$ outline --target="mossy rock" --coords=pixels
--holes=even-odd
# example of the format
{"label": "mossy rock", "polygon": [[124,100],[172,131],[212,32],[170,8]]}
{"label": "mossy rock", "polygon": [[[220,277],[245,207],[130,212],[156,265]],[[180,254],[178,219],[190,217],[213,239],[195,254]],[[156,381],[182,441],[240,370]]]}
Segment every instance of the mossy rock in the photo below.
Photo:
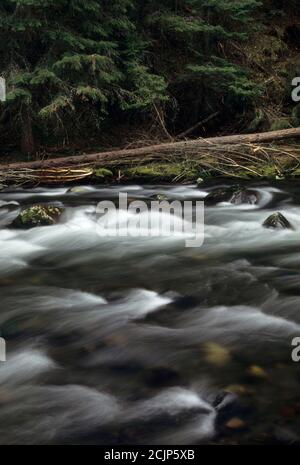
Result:
{"label": "mossy rock", "polygon": [[27,229],[40,226],[48,226],[56,224],[64,210],[63,208],[52,205],[35,205],[30,207],[23,209],[13,223],[13,227]]}
{"label": "mossy rock", "polygon": [[264,227],[270,229],[294,229],[290,222],[279,212],[276,212],[271,215],[264,221],[263,226]]}

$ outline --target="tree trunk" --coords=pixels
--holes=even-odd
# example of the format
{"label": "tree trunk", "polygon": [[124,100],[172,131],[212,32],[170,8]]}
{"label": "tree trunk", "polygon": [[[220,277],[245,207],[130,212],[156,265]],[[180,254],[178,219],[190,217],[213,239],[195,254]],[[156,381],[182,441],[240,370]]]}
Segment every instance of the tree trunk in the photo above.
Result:
{"label": "tree trunk", "polygon": [[23,154],[30,154],[34,152],[35,150],[35,146],[33,132],[32,123],[32,119],[29,108],[27,107],[23,110],[22,115],[21,140],[21,150]]}
{"label": "tree trunk", "polygon": [[278,140],[283,140],[296,138],[300,138],[300,127],[297,128],[254,134],[217,137],[205,139],[199,139],[170,143],[166,143],[138,148],[119,150],[89,154],[79,155],[31,162],[7,164],[0,166],[1,171],[12,169],[36,169],[41,170],[49,168],[78,166],[87,165],[92,166],[119,165],[133,162],[138,163],[157,157],[171,157],[177,155],[183,155],[187,154],[196,158],[198,154],[205,153],[205,150],[214,146],[219,146],[219,148],[230,145],[234,146],[239,144],[241,145],[266,143]]}

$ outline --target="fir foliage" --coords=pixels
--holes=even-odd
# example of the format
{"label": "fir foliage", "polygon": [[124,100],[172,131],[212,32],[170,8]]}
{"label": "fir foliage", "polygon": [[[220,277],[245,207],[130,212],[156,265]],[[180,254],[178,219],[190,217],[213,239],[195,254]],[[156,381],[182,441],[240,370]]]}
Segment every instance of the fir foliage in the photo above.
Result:
{"label": "fir foliage", "polygon": [[[269,8],[270,1],[248,0],[8,0],[0,0],[0,41],[1,75],[7,79],[7,103],[0,106],[0,131],[8,129],[1,127],[1,119],[8,122],[20,139],[46,146],[50,133],[53,140],[71,139],[73,136],[101,132],[112,124],[123,124],[129,117],[137,122],[142,118],[151,121],[160,114],[171,132],[178,133],[218,110],[223,119],[233,118],[250,108],[254,109],[264,91],[263,86],[254,79],[252,70],[243,63],[235,52],[237,46],[248,42],[264,26],[257,20],[265,9]],[[294,0],[287,2],[275,1],[272,10],[272,17],[283,15],[285,10],[295,12],[299,7]]]}

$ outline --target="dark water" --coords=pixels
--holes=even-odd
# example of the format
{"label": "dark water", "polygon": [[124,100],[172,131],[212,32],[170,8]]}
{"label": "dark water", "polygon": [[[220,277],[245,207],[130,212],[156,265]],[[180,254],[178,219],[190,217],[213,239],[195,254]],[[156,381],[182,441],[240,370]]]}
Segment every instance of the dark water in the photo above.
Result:
{"label": "dark water", "polygon": [[[0,440],[2,444],[212,444],[250,444],[293,443],[298,441],[300,421],[300,365],[291,360],[291,340],[300,333],[300,188],[296,184],[252,185],[259,195],[259,205],[219,204],[205,209],[205,242],[201,248],[185,248],[184,236],[170,237],[119,238],[99,237],[95,221],[95,206],[101,199],[116,199],[121,188],[94,187],[81,194],[67,193],[67,189],[40,189],[0,193],[0,285],[1,299],[0,328],[7,345],[7,361],[0,364]],[[9,227],[20,205],[31,205],[38,202],[64,203],[66,210],[58,225],[21,231]],[[165,193],[171,200],[203,199],[214,186],[199,189],[194,186],[156,187],[129,186],[122,188],[133,199],[148,199],[156,193]],[[262,228],[263,219],[275,211],[281,211],[294,226],[295,230],[275,231]]]}

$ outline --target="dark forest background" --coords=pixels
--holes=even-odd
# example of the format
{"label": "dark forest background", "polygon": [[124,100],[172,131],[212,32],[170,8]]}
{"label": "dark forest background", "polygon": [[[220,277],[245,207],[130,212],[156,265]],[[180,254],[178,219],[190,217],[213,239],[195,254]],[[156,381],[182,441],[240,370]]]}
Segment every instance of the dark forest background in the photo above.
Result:
{"label": "dark forest background", "polygon": [[7,81],[7,101],[0,104],[0,129],[1,151],[20,149],[26,153],[46,150],[55,151],[125,146],[187,136],[192,137],[282,129],[300,125],[300,107],[291,100],[291,83],[293,78],[300,75],[300,0],[31,0],[0,0],[0,73]]}

